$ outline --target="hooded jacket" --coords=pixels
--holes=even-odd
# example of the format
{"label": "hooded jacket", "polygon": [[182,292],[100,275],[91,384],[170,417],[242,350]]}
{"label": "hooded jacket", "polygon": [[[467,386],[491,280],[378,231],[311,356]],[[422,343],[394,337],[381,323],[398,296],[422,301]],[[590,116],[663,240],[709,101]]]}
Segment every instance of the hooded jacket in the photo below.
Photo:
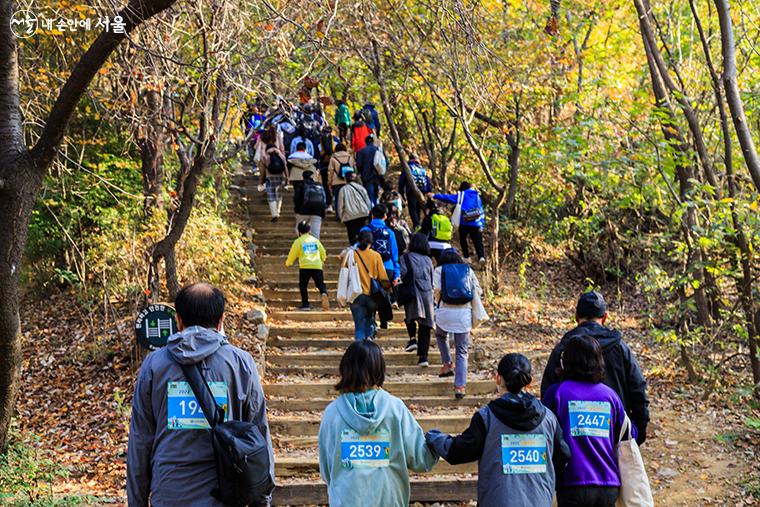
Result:
{"label": "hooded jacket", "polygon": [[[311,171],[316,177],[319,173],[316,167],[316,160],[306,154],[305,155],[307,156],[292,154],[288,160],[289,168],[289,182],[299,181],[303,181],[303,173],[306,171]],[[301,153],[300,151],[295,153]]]}
{"label": "hooded jacket", "polygon": [[384,265],[390,276],[393,275],[393,279],[396,279],[400,277],[400,270],[398,246],[396,242],[395,233],[388,227],[383,219],[373,218],[368,225],[359,230],[360,232],[366,230],[372,233],[377,229],[385,228],[389,230],[390,250],[391,258],[383,262]]}
{"label": "hooded jacket", "polygon": [[[564,468],[570,455],[568,448],[562,437],[562,430],[555,416],[532,395],[524,392],[518,394],[506,393],[475,413],[467,430],[456,438],[433,429],[425,436],[429,445],[449,463],[456,464],[478,461],[478,505],[482,507],[551,507],[557,478]],[[535,466],[530,472],[524,470],[505,471],[504,451],[507,459],[511,450],[520,451],[519,440],[532,441],[534,446],[546,449],[535,454],[535,459],[522,460],[522,463]],[[504,448],[504,438],[518,446]],[[512,459],[511,463],[519,465],[520,461]]]}
{"label": "hooded jacket", "polygon": [[349,165],[355,169],[355,162],[353,156],[345,150],[340,152],[335,152],[331,157],[328,164],[328,183],[330,187],[341,185],[345,185],[346,183],[345,179],[341,177],[340,173],[341,165]]}
{"label": "hooded jacket", "polygon": [[365,145],[356,155],[356,168],[363,184],[366,185],[370,183],[375,182],[380,179],[380,177],[375,168],[374,163],[375,154],[379,149],[378,145],[373,142],[373,143]]}
{"label": "hooded jacket", "polygon": [[[478,227],[482,228],[485,224],[485,215],[481,197],[476,189],[471,188],[463,191],[463,199],[461,209],[462,212],[459,225]],[[456,205],[458,201],[459,193],[454,194],[434,194],[433,199],[451,204]],[[478,218],[474,220],[467,221],[464,216],[465,211],[480,210]]]}
{"label": "hooded jacket", "polygon": [[366,143],[366,137],[373,133],[372,128],[363,122],[363,121],[359,120],[353,123],[351,127],[350,143],[352,149],[355,154],[365,147]]}
{"label": "hooded jacket", "polygon": [[334,120],[336,125],[346,124],[344,125],[348,127],[351,123],[351,115],[348,106],[345,104],[340,104],[337,108],[335,114]]}
{"label": "hooded jacket", "polygon": [[[403,402],[380,388],[361,393],[348,393],[340,396],[325,409],[318,436],[321,475],[328,488],[329,506],[334,507],[352,506],[373,507],[408,507],[410,499],[409,469],[418,473],[431,470],[438,458],[426,444],[423,431]],[[366,441],[368,437],[378,443],[369,447],[378,451],[380,459],[362,460],[358,455],[366,455],[364,448],[357,453],[357,442]]]}
{"label": "hooded jacket", "polygon": [[218,485],[210,431],[202,429],[170,429],[169,406],[170,383],[185,382],[185,377],[179,364],[200,364],[207,382],[225,382],[230,419],[256,423],[267,440],[272,466],[270,473],[274,480],[274,461],[263,390],[255,364],[250,354],[229,344],[226,338],[214,330],[193,326],[173,335],[168,340],[167,346],[148,355],[142,363],[135,387],[130,425],[127,464],[127,494],[129,507],[166,507],[178,507],[191,505],[195,507],[223,507],[221,503],[209,494]]}
{"label": "hooded jacket", "polygon": [[338,213],[342,222],[347,222],[361,218],[368,218],[371,208],[371,202],[366,189],[357,182],[352,182],[342,187],[338,195]]}
{"label": "hooded jacket", "polygon": [[640,446],[646,439],[646,430],[649,420],[649,402],[646,391],[646,382],[636,359],[627,345],[622,339],[620,332],[606,327],[595,321],[585,321],[564,335],[561,341],[556,345],[549,358],[542,378],[541,391],[542,397],[551,385],[558,383],[560,379],[556,372],[560,364],[561,354],[570,338],[580,335],[586,335],[594,337],[602,347],[605,365],[605,374],[604,383],[615,391],[621,400],[626,411],[635,427],[636,439]]}

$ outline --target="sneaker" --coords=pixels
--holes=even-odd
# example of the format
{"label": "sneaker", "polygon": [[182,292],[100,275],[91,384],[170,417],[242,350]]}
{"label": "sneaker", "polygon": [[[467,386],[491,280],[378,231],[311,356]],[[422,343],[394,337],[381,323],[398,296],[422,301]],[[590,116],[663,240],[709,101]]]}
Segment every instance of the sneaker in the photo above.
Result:
{"label": "sneaker", "polygon": [[482,257],[481,257],[478,262],[481,270],[485,270],[486,266],[486,259]]}
{"label": "sneaker", "polygon": [[325,211],[325,212],[329,213],[333,213],[334,211],[333,206],[328,206]]}
{"label": "sneaker", "polygon": [[394,309],[398,310],[399,308],[399,304],[397,302],[393,302],[391,305],[393,309]]}
{"label": "sneaker", "polygon": [[301,306],[297,308],[298,311],[302,311],[306,312],[311,311],[311,307],[308,305],[304,306]]}
{"label": "sneaker", "polygon": [[463,399],[465,396],[465,387],[463,386],[461,387],[455,387],[454,390],[455,398],[458,399]]}
{"label": "sneaker", "polygon": [[329,311],[330,308],[329,303],[329,297],[327,293],[323,293],[325,294],[321,294],[321,300],[322,310],[325,311]]}
{"label": "sneaker", "polygon": [[276,217],[272,217],[271,221],[272,223],[276,223],[278,221],[279,217],[280,216],[274,216]]}
{"label": "sneaker", "polygon": [[411,352],[416,351],[418,347],[416,339],[410,339],[404,350],[407,352]]}
{"label": "sneaker", "polygon": [[420,367],[424,367],[425,368],[429,366],[429,361],[425,358],[420,358],[418,361],[417,365]]}
{"label": "sneaker", "polygon": [[438,376],[441,378],[454,376],[454,373],[453,368],[451,363],[447,364],[444,364],[441,369]]}

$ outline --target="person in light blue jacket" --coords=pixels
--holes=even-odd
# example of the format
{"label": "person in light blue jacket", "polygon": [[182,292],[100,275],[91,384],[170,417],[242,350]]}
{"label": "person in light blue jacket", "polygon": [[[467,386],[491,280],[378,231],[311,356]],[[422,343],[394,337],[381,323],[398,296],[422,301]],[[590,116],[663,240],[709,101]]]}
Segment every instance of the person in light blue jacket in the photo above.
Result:
{"label": "person in light blue jacket", "polygon": [[353,342],[344,353],[339,366],[341,378],[335,388],[342,394],[325,409],[320,427],[318,439],[321,477],[328,486],[329,507],[359,506],[366,507],[405,507],[409,505],[411,493],[408,471],[422,472],[431,470],[439,458],[426,443],[423,431],[403,402],[382,389],[385,375],[385,363],[380,348],[370,340]]}
{"label": "person in light blue jacket", "polygon": [[460,185],[458,194],[433,194],[433,199],[455,205],[458,203],[461,195],[461,216],[458,228],[462,253],[465,259],[470,258],[470,252],[467,237],[471,238],[477,258],[482,266],[485,262],[485,256],[482,233],[485,223],[485,214],[483,204],[478,191],[470,182],[464,181]]}

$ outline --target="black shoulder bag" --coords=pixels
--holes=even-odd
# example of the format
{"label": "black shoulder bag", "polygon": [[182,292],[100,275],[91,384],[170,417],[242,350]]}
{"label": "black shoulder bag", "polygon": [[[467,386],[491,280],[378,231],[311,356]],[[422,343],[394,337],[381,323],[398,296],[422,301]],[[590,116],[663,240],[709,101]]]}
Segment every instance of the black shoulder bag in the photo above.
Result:
{"label": "black shoulder bag", "polygon": [[203,377],[199,364],[191,365],[179,364],[211,428],[211,435],[219,486],[210,494],[226,505],[243,507],[250,505],[267,504],[266,500],[275,487],[270,471],[271,464],[267,440],[255,423],[239,421],[225,421],[225,409],[217,404],[208,385]]}
{"label": "black shoulder bag", "polygon": [[415,297],[415,282],[413,269],[409,257],[408,253],[404,255],[404,259],[407,269],[406,273],[402,278],[401,283],[398,287],[398,295],[397,300],[398,304],[404,306],[410,303]]}

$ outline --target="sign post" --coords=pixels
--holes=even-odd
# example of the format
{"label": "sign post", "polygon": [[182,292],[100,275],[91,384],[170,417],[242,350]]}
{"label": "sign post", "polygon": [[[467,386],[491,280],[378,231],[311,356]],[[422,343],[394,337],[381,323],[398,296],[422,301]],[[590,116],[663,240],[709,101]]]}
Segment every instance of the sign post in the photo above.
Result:
{"label": "sign post", "polygon": [[165,346],[169,337],[178,331],[175,315],[176,311],[173,307],[166,304],[151,304],[144,308],[138,315],[135,322],[135,328],[136,338],[139,344],[144,348],[153,351]]}

